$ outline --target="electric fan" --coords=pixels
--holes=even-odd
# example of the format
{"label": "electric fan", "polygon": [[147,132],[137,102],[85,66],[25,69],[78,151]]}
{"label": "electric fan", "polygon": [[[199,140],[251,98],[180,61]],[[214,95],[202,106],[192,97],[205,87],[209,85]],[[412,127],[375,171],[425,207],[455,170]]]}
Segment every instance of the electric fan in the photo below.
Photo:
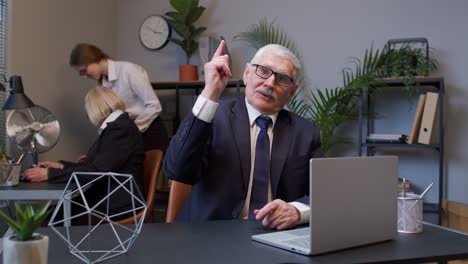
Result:
{"label": "electric fan", "polygon": [[58,141],[60,130],[60,125],[56,118],[46,108],[36,105],[33,107],[10,111],[7,115],[6,124],[6,129],[7,135],[12,142],[16,144],[18,148],[32,155],[32,164],[37,164],[38,159],[37,158],[38,153],[42,153],[52,148]]}

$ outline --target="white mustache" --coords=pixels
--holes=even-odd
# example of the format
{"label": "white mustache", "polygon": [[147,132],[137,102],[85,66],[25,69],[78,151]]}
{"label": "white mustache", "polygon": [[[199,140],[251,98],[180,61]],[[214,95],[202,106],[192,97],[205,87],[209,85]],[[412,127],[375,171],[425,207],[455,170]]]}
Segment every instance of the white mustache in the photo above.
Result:
{"label": "white mustache", "polygon": [[273,90],[268,88],[262,87],[257,87],[255,90],[255,92],[258,92],[269,97],[273,97],[271,98],[276,99],[276,96]]}

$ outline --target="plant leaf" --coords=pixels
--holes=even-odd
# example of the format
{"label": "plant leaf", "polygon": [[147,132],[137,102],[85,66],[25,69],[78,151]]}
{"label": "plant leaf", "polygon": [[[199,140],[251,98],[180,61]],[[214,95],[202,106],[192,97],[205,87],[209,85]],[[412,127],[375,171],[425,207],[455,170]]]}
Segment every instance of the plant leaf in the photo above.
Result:
{"label": "plant leaf", "polygon": [[0,217],[2,217],[13,230],[16,233],[18,233],[21,228],[20,224],[1,211],[0,212]]}
{"label": "plant leaf", "polygon": [[17,217],[16,221],[12,219],[4,213],[0,211],[0,215],[8,224],[13,230],[16,234],[17,239],[22,241],[31,239],[33,233],[42,223],[47,217],[51,211],[50,205],[50,201],[37,210],[33,210],[35,209],[29,204],[26,205],[24,211],[21,207],[16,201],[15,205]]}

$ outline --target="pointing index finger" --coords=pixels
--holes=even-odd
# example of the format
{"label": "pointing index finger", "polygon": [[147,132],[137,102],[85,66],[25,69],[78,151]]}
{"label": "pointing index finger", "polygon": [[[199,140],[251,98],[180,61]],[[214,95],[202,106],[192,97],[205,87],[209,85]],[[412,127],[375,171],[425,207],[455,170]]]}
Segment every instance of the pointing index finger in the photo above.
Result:
{"label": "pointing index finger", "polygon": [[221,40],[221,41],[216,51],[213,56],[213,58],[216,57],[223,55],[224,48],[225,44],[224,40]]}

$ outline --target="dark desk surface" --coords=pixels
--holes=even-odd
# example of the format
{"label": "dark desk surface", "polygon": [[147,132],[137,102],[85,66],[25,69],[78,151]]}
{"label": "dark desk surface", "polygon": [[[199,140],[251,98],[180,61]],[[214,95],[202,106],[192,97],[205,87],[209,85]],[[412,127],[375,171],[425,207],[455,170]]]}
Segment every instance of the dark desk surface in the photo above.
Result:
{"label": "dark desk surface", "polygon": [[60,184],[56,184],[45,182],[32,183],[30,182],[21,182],[15,186],[0,186],[0,200],[33,200],[37,199],[42,200],[56,199],[60,198],[66,186],[66,183]]}
{"label": "dark desk surface", "polygon": [[[169,224],[147,224],[143,226],[142,232],[127,254],[118,256],[103,263],[232,263],[373,263],[377,262],[392,263],[415,263],[468,258],[468,236],[463,234],[428,225],[424,225],[424,232],[419,234],[399,234],[396,240],[310,257],[304,256],[287,251],[251,241],[250,235],[269,231],[256,222],[235,220],[231,221],[219,221],[190,224],[183,223]],[[49,263],[83,263],[68,252],[64,242],[49,228],[41,228],[38,232],[49,235],[50,240]],[[100,228],[95,237],[100,250],[110,241],[111,235],[106,228]],[[86,233],[87,227],[72,227],[72,235],[78,233]]]}

